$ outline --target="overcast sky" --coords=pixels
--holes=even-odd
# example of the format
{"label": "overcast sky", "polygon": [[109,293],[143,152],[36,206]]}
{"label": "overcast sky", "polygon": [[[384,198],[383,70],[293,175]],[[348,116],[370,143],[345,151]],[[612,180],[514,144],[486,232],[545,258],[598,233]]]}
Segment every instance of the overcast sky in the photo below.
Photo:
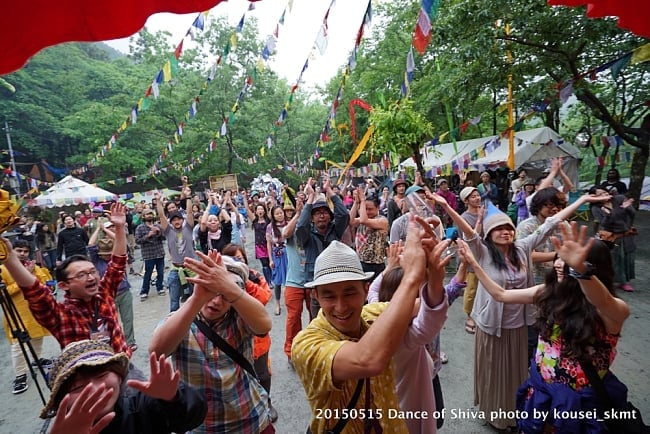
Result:
{"label": "overcast sky", "polygon": [[[292,10],[286,12],[284,24],[280,26],[276,53],[270,67],[291,83],[295,83],[307,57],[311,51],[325,13],[332,0],[294,0]],[[337,0],[331,9],[328,21],[328,44],[326,52],[321,56],[317,50],[313,50],[314,54],[303,77],[306,85],[324,84],[347,62],[369,0]],[[196,17],[196,13],[184,15],[164,13],[151,16],[146,25],[150,31],[166,30],[173,34],[171,43],[175,45],[180,41]],[[248,13],[247,17],[253,15],[258,19],[259,35],[263,39],[272,32],[289,0],[263,0],[255,3],[256,9]],[[245,0],[232,0],[219,3],[212,11],[209,16],[226,15],[234,28],[249,6],[249,2]],[[106,42],[111,46],[126,53],[128,52],[128,38]]]}

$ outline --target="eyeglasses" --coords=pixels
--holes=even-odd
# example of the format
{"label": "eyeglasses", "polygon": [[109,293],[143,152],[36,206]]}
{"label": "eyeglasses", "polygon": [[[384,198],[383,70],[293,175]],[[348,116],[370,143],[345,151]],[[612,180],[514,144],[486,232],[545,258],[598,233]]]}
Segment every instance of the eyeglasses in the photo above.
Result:
{"label": "eyeglasses", "polygon": [[68,280],[87,280],[89,276],[90,277],[95,277],[99,274],[98,273],[97,269],[93,268],[94,269],[79,272],[74,275],[69,277]]}

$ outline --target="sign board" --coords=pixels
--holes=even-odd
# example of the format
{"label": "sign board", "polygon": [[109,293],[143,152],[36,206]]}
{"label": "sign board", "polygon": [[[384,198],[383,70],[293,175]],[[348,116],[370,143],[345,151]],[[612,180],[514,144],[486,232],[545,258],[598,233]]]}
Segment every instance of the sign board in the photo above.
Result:
{"label": "sign board", "polygon": [[210,176],[209,179],[210,188],[212,191],[231,190],[238,191],[238,187],[237,178],[236,174],[224,174],[226,175],[214,176]]}

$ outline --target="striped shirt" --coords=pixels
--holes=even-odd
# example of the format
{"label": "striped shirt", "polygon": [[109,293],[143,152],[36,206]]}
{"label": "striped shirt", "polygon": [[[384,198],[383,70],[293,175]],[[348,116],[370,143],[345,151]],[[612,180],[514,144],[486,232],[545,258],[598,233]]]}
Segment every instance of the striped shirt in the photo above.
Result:
{"label": "striped shirt", "polygon": [[[181,373],[183,381],[195,387],[205,394],[208,404],[208,412],[203,424],[191,431],[198,434],[229,433],[234,432],[244,434],[261,433],[270,423],[267,404],[268,395],[259,382],[237,363],[224,353],[192,323],[189,332],[183,339],[174,353],[176,367]],[[212,326],[214,331],[253,364],[252,338],[253,334],[232,308],[224,320]]]}
{"label": "striped shirt", "polygon": [[31,287],[21,287],[24,296],[35,319],[53,335],[59,343],[62,349],[70,343],[82,340],[90,339],[93,327],[106,331],[110,337],[110,345],[116,353],[124,352],[131,356],[131,351],[127,345],[123,331],[119,323],[114,299],[119,285],[123,279],[127,257],[113,255],[104,276],[100,280],[98,293],[89,301],[71,297],[66,290],[64,302],[57,302],[55,297],[46,285],[36,280]]}

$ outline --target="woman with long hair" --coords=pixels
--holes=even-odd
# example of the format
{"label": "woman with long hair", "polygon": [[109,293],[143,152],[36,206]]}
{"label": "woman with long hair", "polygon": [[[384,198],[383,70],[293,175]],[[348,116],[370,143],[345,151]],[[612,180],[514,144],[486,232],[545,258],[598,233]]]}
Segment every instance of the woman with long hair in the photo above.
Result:
{"label": "woman with long hair", "polygon": [[266,239],[266,229],[270,222],[270,220],[267,215],[265,204],[259,203],[254,208],[254,215],[251,224],[254,234],[254,242],[255,256],[260,262],[262,266],[262,271],[267,282],[272,282],[272,274],[269,262],[269,254]]}
{"label": "woman with long hair", "polygon": [[[505,305],[492,297],[480,281],[471,315],[476,325],[474,367],[474,403],[486,414],[495,414],[502,417],[491,418],[489,424],[499,430],[513,428],[516,423],[514,416],[516,390],[527,377],[528,353],[528,327],[535,323],[535,309],[520,303]],[[515,228],[511,219],[488,200],[484,216],[479,216],[477,227],[473,228],[449,206],[444,198],[436,194],[426,193],[453,219],[478,262],[493,280],[508,290],[534,286],[532,251],[547,238],[561,221],[571,216],[583,203],[603,200],[593,195],[583,195],[571,205],[551,216],[533,233],[523,239],[515,239]],[[483,238],[478,236],[483,227]]]}
{"label": "woman with long hair", "polygon": [[282,230],[287,224],[283,207],[276,205],[271,209],[271,223],[267,224],[266,233],[267,250],[269,253],[269,265],[272,271],[272,281],[275,298],[275,316],[280,315],[281,311],[280,301],[282,286],[286,285],[287,265],[287,259],[286,242],[282,234]]}
{"label": "woman with long hair", "polygon": [[627,403],[627,389],[609,370],[616,354],[616,347],[622,327],[630,312],[626,303],[614,295],[614,270],[610,251],[604,242],[586,236],[586,227],[579,227],[574,223],[561,225],[562,240],[552,237],[558,256],[554,263],[554,270],[547,274],[545,283],[524,289],[505,289],[493,280],[474,257],[467,244],[460,241],[460,253],[474,269],[481,283],[494,299],[507,305],[514,303],[535,304],[538,308],[536,324],[539,330],[538,345],[530,366],[530,377],[523,382],[517,393],[517,408],[520,414],[529,414],[518,421],[518,429],[525,433],[558,432],[605,432],[601,413],[572,418],[554,418],[555,410],[585,412],[604,409],[604,403],[598,401],[598,396],[585,373],[584,364],[592,364],[600,376],[612,403]]}

